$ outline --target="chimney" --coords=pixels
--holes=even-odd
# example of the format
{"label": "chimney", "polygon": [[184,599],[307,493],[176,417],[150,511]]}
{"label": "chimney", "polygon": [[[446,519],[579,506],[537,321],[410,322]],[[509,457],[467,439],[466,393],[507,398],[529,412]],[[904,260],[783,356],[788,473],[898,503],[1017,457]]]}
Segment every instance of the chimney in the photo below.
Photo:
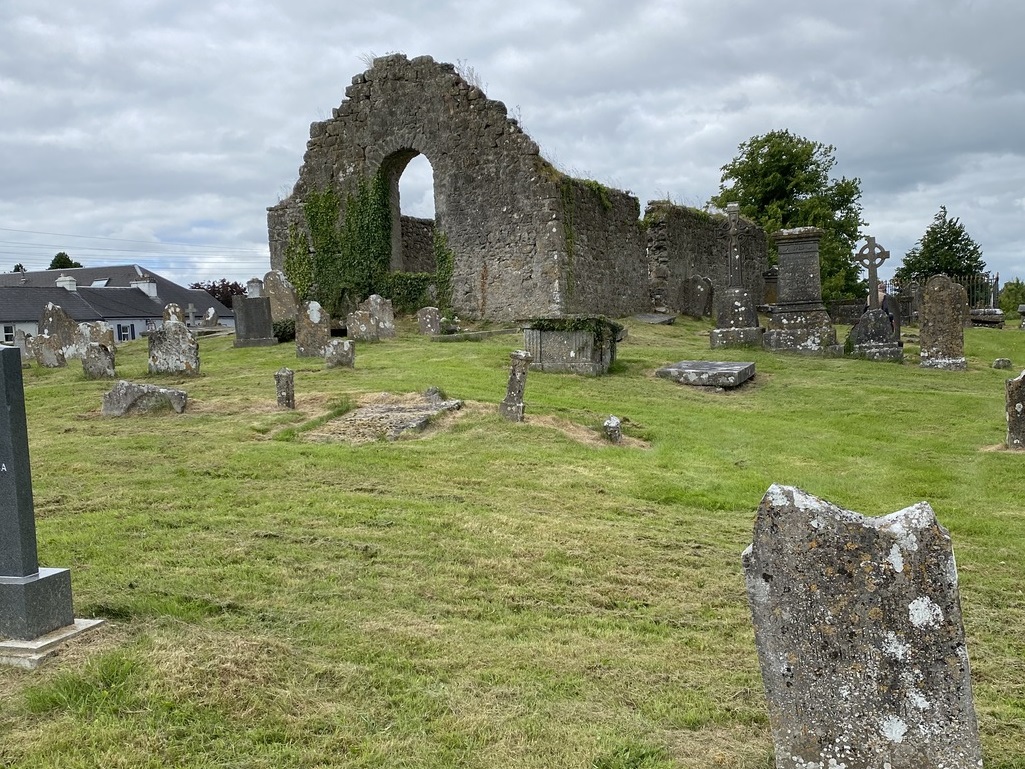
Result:
{"label": "chimney", "polygon": [[77,288],[77,282],[74,277],[66,276],[62,273],[59,278],[57,278],[55,282],[57,287],[62,288],[70,292],[76,292]]}
{"label": "chimney", "polygon": [[148,296],[155,299],[158,299],[156,282],[148,276],[144,276],[138,280],[134,280],[130,281],[130,287],[140,289]]}

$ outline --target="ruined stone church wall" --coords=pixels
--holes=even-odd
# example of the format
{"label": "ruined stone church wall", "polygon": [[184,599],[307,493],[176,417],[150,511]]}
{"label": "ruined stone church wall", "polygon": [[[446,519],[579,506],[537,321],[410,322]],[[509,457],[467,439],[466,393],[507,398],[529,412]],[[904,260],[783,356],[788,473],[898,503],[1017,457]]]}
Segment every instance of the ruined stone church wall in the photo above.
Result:
{"label": "ruined stone church wall", "polygon": [[407,216],[401,216],[401,234],[403,261],[403,269],[408,272],[421,272],[425,273],[434,272],[436,268],[433,238],[435,225],[434,220]]}
{"label": "ruined stone church wall", "polygon": [[[679,312],[687,310],[682,304],[686,295],[684,284],[690,278],[699,276],[711,279],[716,304],[729,286],[728,261],[729,248],[728,225],[725,215],[711,214],[700,210],[663,201],[652,201],[647,205],[645,213],[647,253],[650,295],[653,306]],[[742,261],[743,283],[759,303],[764,294],[765,283],[763,274],[768,267],[767,239],[763,230],[751,221],[740,219],[738,238]]]}

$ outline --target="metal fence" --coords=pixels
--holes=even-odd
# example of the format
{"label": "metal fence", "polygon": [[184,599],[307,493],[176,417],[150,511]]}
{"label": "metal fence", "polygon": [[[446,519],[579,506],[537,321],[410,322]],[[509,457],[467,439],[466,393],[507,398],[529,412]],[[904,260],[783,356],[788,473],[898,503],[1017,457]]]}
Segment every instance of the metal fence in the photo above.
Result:
{"label": "metal fence", "polygon": [[[952,282],[962,285],[966,290],[970,309],[994,308],[999,306],[999,277],[987,272],[971,276],[957,276],[951,278]],[[900,297],[909,295],[911,290],[907,290],[897,280],[885,281],[887,293]],[[919,285],[924,286],[926,281],[922,281]],[[912,284],[907,284],[907,289],[910,289]]]}

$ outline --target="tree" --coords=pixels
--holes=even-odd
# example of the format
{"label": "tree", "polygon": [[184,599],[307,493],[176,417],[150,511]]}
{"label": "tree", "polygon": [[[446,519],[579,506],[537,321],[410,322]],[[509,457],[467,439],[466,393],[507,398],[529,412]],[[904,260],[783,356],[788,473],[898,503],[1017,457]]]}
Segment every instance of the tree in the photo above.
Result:
{"label": "tree", "polygon": [[1017,312],[1019,306],[1025,304],[1025,282],[1017,278],[1004,284],[1000,291],[999,302],[1000,308],[1006,313]]}
{"label": "tree", "polygon": [[197,282],[190,284],[189,288],[194,289],[200,289],[204,290],[228,308],[232,307],[232,297],[236,295],[246,295],[246,287],[240,283],[235,281],[229,281],[223,278],[218,281]]}
{"label": "tree", "polygon": [[[741,214],[759,224],[767,232],[813,225],[826,231],[819,244],[823,299],[861,297],[866,290],[864,281],[859,281],[860,266],[854,261],[854,247],[859,240],[862,214],[860,179],[831,179],[829,175],[836,162],[833,154],[836,148],[791,133],[787,130],[776,130],[739,144],[739,155],[722,168],[720,192],[708,202],[723,210],[728,202],[739,202]],[[776,261],[776,247],[770,244],[770,261]]]}
{"label": "tree", "polygon": [[946,207],[942,205],[923,235],[912,249],[905,254],[902,265],[894,273],[898,280],[923,282],[933,275],[944,274],[950,277],[970,277],[983,273],[986,266],[983,260],[980,246],[970,237],[958,218],[949,218]]}
{"label": "tree", "polygon": [[57,269],[80,268],[84,265],[72,259],[66,252],[60,251],[53,258],[48,269],[52,270]]}
{"label": "tree", "polygon": [[19,262],[20,263],[16,264],[12,270],[12,272],[28,272],[23,264]]}

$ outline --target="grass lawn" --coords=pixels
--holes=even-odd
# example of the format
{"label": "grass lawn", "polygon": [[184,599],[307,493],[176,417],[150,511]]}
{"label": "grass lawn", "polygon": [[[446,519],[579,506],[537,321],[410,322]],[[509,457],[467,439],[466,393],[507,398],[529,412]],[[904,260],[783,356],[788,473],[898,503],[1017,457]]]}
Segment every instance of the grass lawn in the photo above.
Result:
{"label": "grass lawn", "polygon": [[[912,345],[904,365],[708,349],[708,323],[681,319],[671,327],[629,321],[612,375],[596,378],[530,372],[526,388],[527,422],[513,425],[497,416],[516,335],[469,343],[433,344],[403,320],[398,339],[357,347],[356,369],[325,370],[318,359],[296,359],[294,346],[234,349],[229,338],[201,339],[202,375],[192,380],[148,375],[145,340],[118,350],[119,377],[187,389],[188,411],[119,419],[100,417],[100,399],[111,383],[86,381],[79,366],[24,371],[41,565],[71,567],[77,616],[109,619],[37,671],[0,669],[0,767],[500,767],[504,769],[772,768],[772,748],[740,562],[760,499],[772,482],[794,485],[846,508],[878,516],[926,499],[953,537],[987,769],[1025,769],[1025,596],[1023,592],[1025,453],[1005,451],[1004,381],[1025,367],[1025,330],[967,329],[968,372],[921,370]],[[432,385],[468,404],[415,439],[357,445],[304,442],[304,429],[369,394],[422,392]],[[654,377],[656,367],[683,359],[754,360],[756,379],[733,393],[686,387]],[[276,409],[273,373],[285,364],[295,370],[297,410]],[[595,438],[610,413],[621,417],[628,445],[611,446]],[[1011,373],[989,367],[997,356],[1013,360]]]}

